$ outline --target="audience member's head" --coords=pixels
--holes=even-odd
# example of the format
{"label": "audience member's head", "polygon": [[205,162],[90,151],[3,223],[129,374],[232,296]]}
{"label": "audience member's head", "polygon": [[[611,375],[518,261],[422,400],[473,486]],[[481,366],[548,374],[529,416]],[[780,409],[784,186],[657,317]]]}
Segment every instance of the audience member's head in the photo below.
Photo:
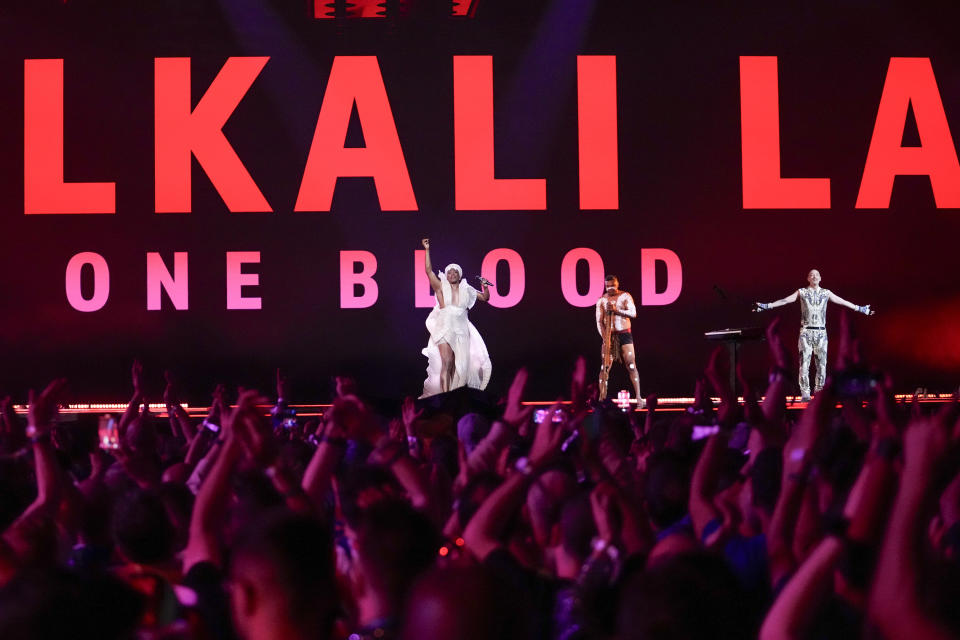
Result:
{"label": "audience member's head", "polygon": [[329,526],[309,517],[295,515],[280,509],[262,517],[240,535],[234,548],[230,565],[230,592],[234,623],[241,636],[248,639],[299,638],[326,638],[330,636],[337,606],[332,535]]}
{"label": "audience member's head", "polygon": [[843,426],[828,429],[819,442],[815,450],[818,484],[822,512],[839,512],[843,507],[847,495],[859,472],[866,449],[850,428]]}
{"label": "audience member's head", "polygon": [[647,475],[644,494],[648,514],[654,527],[659,530],[668,527],[683,518],[688,510],[691,470],[681,455],[668,449],[653,454],[647,461]]}
{"label": "audience member's head", "polygon": [[569,558],[572,566],[581,567],[592,551],[592,541],[598,532],[594,520],[590,498],[590,491],[582,489],[572,495],[563,505],[559,520],[561,535],[561,543],[560,548],[563,554]]}
{"label": "audience member's head", "polygon": [[159,565],[171,560],[175,551],[176,533],[163,501],[158,494],[140,489],[133,489],[120,496],[115,502],[112,517],[112,529],[113,539],[117,550],[126,561],[139,564]]}
{"label": "audience member's head", "polygon": [[394,476],[389,470],[377,465],[362,465],[351,469],[340,477],[338,485],[340,509],[348,526],[355,528],[363,511],[382,501],[396,499],[403,494],[402,489]]}
{"label": "audience member's head", "polygon": [[615,405],[604,404],[599,426],[599,445],[601,449],[610,448],[613,455],[621,457],[627,453],[633,440],[633,432],[629,416]]}
{"label": "audience member's head", "polygon": [[431,439],[429,447],[429,462],[442,468],[450,478],[455,478],[459,470],[459,459],[458,444],[456,438],[448,434],[443,434]]}
{"label": "audience member's head", "polygon": [[382,501],[366,509],[361,513],[353,532],[353,542],[367,595],[377,599],[383,607],[397,614],[401,611],[412,584],[418,576],[433,565],[440,545],[438,532],[428,518],[417,511],[407,502],[395,499]]}
{"label": "audience member's head", "polygon": [[83,504],[78,524],[78,532],[83,544],[89,545],[112,546],[111,528],[112,497],[105,487],[97,486],[90,489],[84,497]]}
{"label": "audience member's head", "polygon": [[63,570],[43,570],[33,569],[25,571],[0,590],[0,638],[22,640],[46,640],[52,638],[94,638],[104,640],[133,638],[145,606],[141,596],[121,582],[102,574],[81,575]]}
{"label": "audience member's head", "polygon": [[625,578],[621,594],[618,618],[618,638],[625,640],[689,640],[722,638],[727,639],[755,637],[756,629],[752,628],[749,612],[744,610],[744,596],[736,579],[721,557],[705,552],[696,552],[671,556],[654,564],[646,572],[637,572]]}
{"label": "audience member's head", "polygon": [[163,483],[158,490],[159,496],[164,505],[170,522],[175,532],[175,548],[178,552],[185,547],[187,542],[190,522],[194,504],[194,496],[185,485],[177,483]]}
{"label": "audience member's head", "polygon": [[753,505],[772,517],[781,488],[783,461],[783,453],[779,447],[769,447],[759,451],[750,467],[750,477]]}
{"label": "audience member's head", "polygon": [[123,434],[125,445],[130,451],[139,454],[153,454],[157,451],[158,445],[158,436],[152,420],[148,415],[140,415],[133,420],[127,427]]}
{"label": "audience member's head", "polygon": [[457,436],[459,440],[463,445],[468,455],[472,453],[474,449],[483,439],[489,433],[491,426],[490,421],[484,416],[478,413],[467,413],[460,418],[457,424]]}
{"label": "audience member's head", "polygon": [[29,464],[21,459],[2,457],[0,461],[0,487],[3,492],[3,498],[0,502],[0,529],[4,529],[15,521],[36,496],[37,491],[34,477]]}
{"label": "audience member's head", "polygon": [[401,639],[406,640],[510,640],[524,637],[521,633],[522,625],[518,624],[517,618],[520,608],[525,603],[510,602],[503,596],[504,591],[496,579],[482,567],[435,569],[426,573],[412,589],[404,617]]}

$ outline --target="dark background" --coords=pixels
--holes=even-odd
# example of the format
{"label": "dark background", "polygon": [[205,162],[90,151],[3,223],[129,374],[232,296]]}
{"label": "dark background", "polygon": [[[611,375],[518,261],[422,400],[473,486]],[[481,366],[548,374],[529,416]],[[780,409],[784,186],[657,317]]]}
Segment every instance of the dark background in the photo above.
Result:
{"label": "dark background", "polygon": [[[560,291],[560,260],[572,247],[593,247],[640,301],[640,247],[675,250],[683,263],[683,291],[670,306],[641,308],[634,329],[643,389],[664,394],[687,394],[711,347],[702,332],[783,317],[784,337],[794,344],[799,311],[796,304],[760,317],[749,314],[750,301],[777,299],[804,285],[807,269],[820,268],[825,286],[857,304],[873,303],[879,314],[853,319],[873,362],[893,370],[900,390],[921,386],[948,391],[960,369],[960,287],[957,283],[959,211],[936,209],[927,177],[897,177],[889,210],[853,209],[890,56],[930,56],[953,134],[960,125],[960,53],[955,40],[957,9],[868,2],[807,2],[790,9],[759,3],[643,3],[614,0],[486,0],[473,19],[448,19],[436,6],[410,1],[406,18],[311,20],[308,2],[26,0],[4,3],[0,38],[0,389],[18,396],[53,375],[68,375],[77,398],[95,401],[126,397],[130,359],[141,357],[159,398],[161,369],[176,370],[193,402],[202,402],[215,380],[270,388],[274,366],[292,373],[295,400],[326,400],[333,373],[354,374],[371,395],[394,397],[421,392],[426,309],[413,308],[413,253],[424,235],[433,238],[435,264],[460,263],[471,278],[487,251],[508,246],[523,255],[527,292],[518,306],[503,310],[479,305],[470,313],[495,362],[490,390],[505,390],[517,366],[531,366],[531,397],[555,398],[579,353],[600,360],[592,310],[569,307]],[[270,214],[231,214],[195,161],[192,214],[153,214],[153,57],[191,56],[193,95],[197,101],[229,56],[267,55],[272,58],[226,125],[225,133],[273,209]],[[330,213],[292,212],[333,55],[377,55],[420,211],[381,213],[372,179],[340,179]],[[452,55],[494,55],[497,177],[546,177],[548,208],[546,212],[456,212],[453,203]],[[65,58],[65,175],[67,181],[116,181],[117,215],[23,215],[23,62],[25,58]],[[742,55],[779,55],[782,170],[784,177],[830,177],[832,209],[818,211],[744,211],[741,200],[738,57]],[[576,54],[617,54],[621,208],[614,212],[580,212],[577,187]],[[146,311],[145,255],[189,251],[190,310]],[[67,260],[80,251],[97,251],[109,261],[111,298],[100,312],[78,313],[66,302],[63,280]],[[368,249],[378,257],[379,301],[370,309],[339,309],[339,250]],[[225,251],[260,251],[261,312],[225,310]],[[759,374],[766,350],[759,343],[746,349]],[[840,309],[828,313],[836,351]],[[903,144],[918,144],[911,116]],[[354,125],[347,144],[363,144]],[[613,386],[626,386],[618,370]]]}

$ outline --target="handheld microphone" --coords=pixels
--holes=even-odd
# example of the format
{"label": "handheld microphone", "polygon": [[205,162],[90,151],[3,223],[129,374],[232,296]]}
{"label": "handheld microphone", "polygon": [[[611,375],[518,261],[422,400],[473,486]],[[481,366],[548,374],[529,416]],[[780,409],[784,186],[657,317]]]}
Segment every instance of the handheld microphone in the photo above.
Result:
{"label": "handheld microphone", "polygon": [[481,284],[485,285],[491,288],[495,288],[495,287],[494,283],[481,276],[476,276],[476,279],[481,282]]}

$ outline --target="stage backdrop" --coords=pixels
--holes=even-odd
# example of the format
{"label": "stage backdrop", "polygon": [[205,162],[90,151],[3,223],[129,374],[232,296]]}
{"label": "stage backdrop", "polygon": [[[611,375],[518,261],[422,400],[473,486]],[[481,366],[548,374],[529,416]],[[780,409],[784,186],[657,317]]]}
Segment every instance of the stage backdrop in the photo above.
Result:
{"label": "stage backdrop", "polygon": [[[858,304],[872,303],[878,315],[853,319],[873,362],[896,371],[900,387],[950,388],[960,367],[960,292],[957,286],[960,178],[954,135],[960,126],[960,53],[955,42],[959,13],[873,2],[809,2],[794,12],[763,3],[642,3],[613,0],[480,0],[457,2],[334,2],[28,0],[4,3],[0,42],[0,389],[19,395],[51,375],[69,375],[78,398],[117,398],[126,393],[130,358],[143,358],[157,391],[162,368],[176,370],[197,402],[214,380],[268,386],[275,365],[295,376],[297,399],[323,398],[333,373],[351,373],[375,396],[420,393],[429,298],[420,269],[420,238],[431,237],[435,267],[459,262],[471,284],[480,272],[496,282],[494,303],[470,311],[493,356],[492,390],[504,390],[517,366],[531,367],[533,396],[555,397],[579,353],[597,366],[600,346],[592,309],[605,273],[614,273],[639,304],[634,330],[643,387],[664,394],[689,392],[710,348],[703,331],[762,323],[780,314],[787,342],[794,345],[799,313],[796,305],[758,316],[749,312],[751,301],[778,299],[804,285],[808,269],[819,268],[825,287]],[[748,347],[748,361],[763,363],[764,346]],[[840,310],[833,306],[827,323],[836,337]]]}

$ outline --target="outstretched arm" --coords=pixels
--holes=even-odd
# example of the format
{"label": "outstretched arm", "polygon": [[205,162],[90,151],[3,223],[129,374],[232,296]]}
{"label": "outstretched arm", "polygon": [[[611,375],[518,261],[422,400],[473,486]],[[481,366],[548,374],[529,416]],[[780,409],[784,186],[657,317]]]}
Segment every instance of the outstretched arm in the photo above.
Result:
{"label": "outstretched arm", "polygon": [[188,543],[182,555],[183,569],[184,574],[195,564],[206,561],[222,567],[223,561],[221,538],[222,526],[227,514],[231,493],[231,478],[235,468],[242,456],[242,445],[237,434],[244,421],[253,421],[259,419],[256,404],[262,401],[255,391],[246,391],[241,394],[233,411],[222,416],[222,434],[224,442],[212,470],[198,492],[192,513],[189,531]]}
{"label": "outstretched arm", "polygon": [[433,270],[433,268],[430,251],[430,242],[429,238],[425,238],[421,241],[425,251],[425,270],[432,288],[436,292],[440,292],[441,288],[441,282]]}
{"label": "outstretched arm", "polygon": [[66,384],[66,380],[58,379],[50,383],[38,397],[30,389],[27,434],[32,443],[37,484],[37,496],[33,502],[6,531],[11,531],[21,526],[36,514],[41,513],[51,515],[55,514],[62,495],[62,475],[51,438],[51,432],[55,424],[58,408],[58,403]]}
{"label": "outstretched arm", "polygon": [[870,305],[858,306],[838,296],[831,291],[829,294],[829,301],[838,304],[867,315],[872,315],[876,312],[870,309]]}
{"label": "outstretched arm", "polygon": [[175,435],[179,432],[184,440],[189,444],[193,440],[197,430],[191,423],[188,415],[181,405],[174,378],[170,371],[165,371],[164,375],[167,385],[163,394],[163,399],[166,406],[171,427],[171,431]]}
{"label": "outstretched arm", "polygon": [[794,291],[791,295],[770,303],[766,303],[754,302],[754,311],[759,311],[766,310],[790,304],[797,301],[798,297],[798,291]]}
{"label": "outstretched arm", "polygon": [[780,317],[775,317],[766,330],[766,335],[772,361],[771,374],[768,388],[763,400],[762,409],[765,419],[770,426],[779,430],[784,428],[784,420],[786,413],[785,400],[789,383],[786,372],[790,368],[790,360],[779,334]]}
{"label": "outstretched arm", "polygon": [[183,569],[184,574],[195,564],[206,561],[219,565],[222,561],[221,551],[219,541],[221,525],[226,516],[230,494],[230,481],[233,471],[241,456],[241,446],[232,436],[228,436],[219,451],[210,473],[204,480],[196,497],[190,523],[188,543],[182,555]]}
{"label": "outstretched arm", "polygon": [[[567,434],[566,422],[558,423],[546,421],[538,425],[526,469],[513,474],[487,497],[467,526],[463,535],[467,547],[478,560],[482,561],[492,552],[504,546],[501,537],[510,521],[512,514],[522,506],[529,486],[532,482],[560,452],[560,448]],[[550,411],[551,415],[560,405],[554,405]]]}
{"label": "outstretched arm", "polygon": [[502,419],[494,422],[489,432],[474,449],[467,458],[465,476],[495,469],[497,461],[502,453],[528,421],[533,410],[530,406],[524,407],[521,402],[528,377],[527,369],[520,369],[516,374],[507,393],[505,410]]}
{"label": "outstretched arm", "polygon": [[407,493],[414,508],[422,511],[429,512],[431,508],[430,490],[426,479],[420,471],[420,468],[412,458],[405,454],[406,447],[402,443],[384,438],[385,442],[372,453],[368,462],[381,465],[389,469]]}
{"label": "outstretched arm", "polygon": [[725,430],[711,436],[697,462],[692,476],[689,503],[689,511],[696,535],[698,540],[703,540],[703,535],[708,524],[712,521],[721,518],[721,513],[714,504],[714,487],[722,455],[728,445],[728,435]]}
{"label": "outstretched arm", "polygon": [[347,448],[346,430],[335,417],[336,412],[332,411],[318,446],[306,469],[301,481],[301,487],[314,507],[318,512],[322,511],[336,468]]}
{"label": "outstretched arm", "polygon": [[131,370],[131,375],[134,389],[134,393],[124,413],[121,417],[119,422],[118,429],[121,434],[125,433],[126,428],[137,416],[140,412],[140,407],[144,399],[143,390],[143,366],[138,360],[134,360]]}
{"label": "outstretched arm", "polygon": [[770,570],[771,583],[776,584],[796,569],[798,560],[793,545],[813,462],[813,454],[828,426],[830,413],[835,401],[832,384],[828,381],[822,392],[818,393],[802,415],[783,451],[781,490],[767,531],[767,551]]}
{"label": "outstretched arm", "polygon": [[784,588],[772,606],[762,626],[759,638],[763,640],[798,638],[806,637],[807,625],[815,616],[823,602],[828,596],[833,585],[833,572],[843,553],[843,545],[841,540],[831,536],[823,539]]}
{"label": "outstretched arm", "polygon": [[[705,529],[712,520],[718,519],[723,515],[714,503],[716,479],[719,472],[723,452],[727,447],[730,432],[736,422],[737,400],[729,386],[724,382],[725,376],[722,370],[720,360],[724,355],[724,347],[719,346],[712,353],[705,375],[721,399],[721,406],[718,418],[721,427],[720,431],[711,437],[698,460],[692,476],[689,503],[689,510],[697,538],[702,541]],[[716,539],[724,537],[727,532],[721,530],[716,535]]]}

